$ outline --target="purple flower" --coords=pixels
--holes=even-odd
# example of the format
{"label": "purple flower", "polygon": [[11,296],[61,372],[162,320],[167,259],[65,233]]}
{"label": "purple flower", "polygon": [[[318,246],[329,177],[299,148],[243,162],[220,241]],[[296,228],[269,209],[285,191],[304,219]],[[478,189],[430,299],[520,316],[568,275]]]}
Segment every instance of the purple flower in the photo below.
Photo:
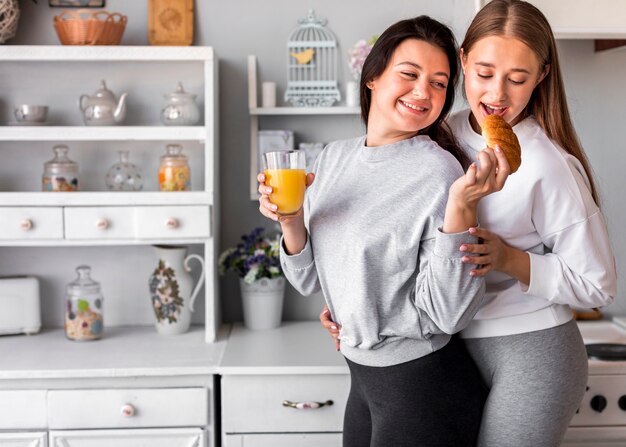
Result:
{"label": "purple flower", "polygon": [[248,283],[261,278],[275,278],[283,275],[280,264],[278,245],[278,237],[271,239],[264,236],[264,229],[261,227],[257,227],[248,234],[241,237],[242,242],[238,243],[235,247],[230,248],[221,253],[218,261],[219,273],[223,274],[228,270],[236,272],[239,277],[245,279]]}

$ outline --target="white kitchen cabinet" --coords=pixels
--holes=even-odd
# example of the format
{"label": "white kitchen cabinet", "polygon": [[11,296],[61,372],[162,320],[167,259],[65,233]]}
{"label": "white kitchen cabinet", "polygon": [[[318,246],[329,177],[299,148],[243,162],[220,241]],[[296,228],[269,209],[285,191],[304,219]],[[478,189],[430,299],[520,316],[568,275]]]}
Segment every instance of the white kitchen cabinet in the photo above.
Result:
{"label": "white kitchen cabinet", "polygon": [[[308,118],[316,116],[351,116],[355,119],[360,113],[360,107],[333,106],[331,107],[294,107],[290,106],[278,107],[258,107],[258,100],[257,61],[256,56],[250,55],[248,58],[248,102],[250,117],[250,194],[251,200],[257,200],[259,196],[258,193],[258,183],[256,179],[258,172],[258,133],[261,126],[261,118],[266,117],[296,116]],[[352,126],[355,130],[350,133],[349,126],[344,137],[356,136],[360,125],[358,123]]]}
{"label": "white kitchen cabinet", "polygon": [[206,447],[206,435],[203,430],[195,428],[185,429],[154,429],[132,430],[106,430],[50,431],[50,445],[54,447],[108,447],[112,446],[121,447]]}
{"label": "white kitchen cabinet", "polygon": [[182,336],[156,337],[152,328],[138,327],[110,328],[107,337],[97,341],[78,343],[67,341],[62,330],[44,330],[44,335],[0,337],[0,446],[27,445],[31,447],[44,444],[19,444],[30,435],[49,433],[49,445],[56,447],[79,446],[180,446],[216,447],[216,423],[217,419],[215,385],[218,366],[226,345],[227,329],[222,327],[215,342],[206,344],[203,331],[196,326]]}
{"label": "white kitchen cabinet", "polygon": [[47,447],[47,432],[28,432],[22,433],[4,432],[0,432],[0,446],[5,447]]}
{"label": "white kitchen cabinet", "polygon": [[[225,333],[218,338],[218,309],[216,256],[218,235],[217,60],[211,47],[89,46],[0,46],[0,76],[3,86],[0,134],[0,275],[26,273],[39,277],[44,286],[42,303],[44,326],[39,335],[0,337],[0,430],[36,438],[37,433],[48,433],[50,446],[215,446],[215,373],[223,349]],[[170,337],[159,336],[155,330],[147,283],[154,259],[151,248],[153,244],[185,245],[205,258],[204,312],[203,327],[193,326],[188,333]],[[67,340],[62,329],[63,290],[84,258],[101,265],[93,277],[103,285],[105,333],[101,340],[78,343]],[[103,78],[114,94],[128,93],[126,122],[119,126],[86,127],[77,104],[80,94],[94,94]],[[43,164],[53,157],[53,145],[68,144],[70,158],[79,164],[79,192],[40,192]],[[167,143],[181,144],[191,167],[191,191],[159,192],[157,171]],[[194,92],[202,112],[198,125],[166,127],[159,121],[166,94],[172,92],[180,80],[188,92]],[[118,150],[130,150],[129,160],[143,171],[144,190],[136,192],[107,191],[104,179],[109,168],[120,160]],[[48,104],[48,122],[38,126],[15,126],[12,109],[21,104]],[[55,319],[45,313],[55,309]],[[142,308],[136,305],[139,300],[146,300]],[[62,324],[45,324],[53,320]]]}
{"label": "white kitchen cabinet", "polygon": [[[205,257],[204,320],[206,343],[215,340],[219,320],[218,311],[216,258],[219,216],[218,212],[217,87],[217,60],[211,47],[91,46],[0,46],[0,73],[3,83],[1,121],[13,125],[12,108],[20,104],[45,104],[49,106],[49,122],[39,126],[0,125],[0,242],[0,254],[3,247],[57,247],[106,246],[110,247],[161,244],[191,245]],[[81,94],[93,94],[103,78],[109,87],[116,95],[128,92],[126,122],[117,126],[84,126],[77,102]],[[79,192],[41,192],[41,175],[44,162],[52,158],[52,145],[67,144],[70,148],[68,156],[79,164]],[[191,166],[191,192],[158,192],[157,169],[166,144],[181,144]],[[183,81],[186,90],[197,94],[202,111],[200,124],[193,126],[163,126],[160,121],[160,111],[165,102],[164,95],[174,90],[178,81]],[[130,161],[138,165],[143,172],[144,188],[139,192],[111,192],[106,189],[104,177],[111,165],[119,161],[117,150],[130,149]],[[117,323],[105,313],[105,326],[132,323],[144,324],[152,315],[145,315],[142,320]],[[118,298],[116,302],[149,298],[146,285],[146,295],[141,297],[128,291],[128,296]],[[51,262],[64,263],[58,252],[42,250],[40,256],[55,255]],[[67,277],[57,279],[61,288],[69,281],[76,265],[70,265]],[[34,272],[26,265],[21,268],[36,276],[45,276],[48,271]],[[147,282],[147,277],[129,279],[139,287]],[[116,283],[128,281],[127,277],[106,279]],[[10,274],[20,274],[19,268],[12,265]],[[121,274],[137,269],[129,265]],[[48,293],[58,287],[44,289]]]}
{"label": "white kitchen cabinet", "polygon": [[350,387],[349,372],[342,355],[335,351],[332,340],[317,321],[311,322],[285,322],[277,329],[258,331],[248,330],[237,324],[232,331],[219,369],[221,377],[222,429],[223,447],[309,447],[322,445],[340,446],[344,411]]}
{"label": "white kitchen cabinet", "polygon": [[[527,0],[541,10],[548,20],[557,39],[626,39],[626,2],[619,0],[570,0],[566,1],[560,0]],[[483,6],[489,0],[477,0],[477,7]]]}

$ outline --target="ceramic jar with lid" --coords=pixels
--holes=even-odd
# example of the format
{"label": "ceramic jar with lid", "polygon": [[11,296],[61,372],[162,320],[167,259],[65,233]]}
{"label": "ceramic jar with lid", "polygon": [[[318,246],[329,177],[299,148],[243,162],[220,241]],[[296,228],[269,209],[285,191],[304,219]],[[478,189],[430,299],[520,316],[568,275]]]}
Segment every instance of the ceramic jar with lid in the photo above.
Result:
{"label": "ceramic jar with lid", "polygon": [[186,92],[183,87],[181,82],[179,82],[175,91],[165,95],[166,103],[164,107],[161,111],[161,121],[166,125],[173,125],[177,126],[194,125],[199,121],[200,111],[195,99],[197,95]]}
{"label": "ceramic jar with lid", "polygon": [[65,316],[65,331],[67,338],[77,341],[95,340],[101,338],[103,331],[103,299],[100,284],[92,279],[90,275],[91,270],[90,266],[82,265],[76,268],[78,277],[67,285],[66,305]]}
{"label": "ceramic jar with lid", "polygon": [[161,162],[158,175],[159,187],[159,191],[187,191],[191,190],[190,168],[186,155],[182,154],[182,146],[175,144],[170,144],[166,146],[166,152],[161,158]]}
{"label": "ceramic jar with lid", "polygon": [[55,154],[54,158],[44,163],[44,169],[42,177],[42,191],[66,192],[73,191],[78,191],[78,164],[67,157],[69,149],[67,145],[57,145],[52,148]]}

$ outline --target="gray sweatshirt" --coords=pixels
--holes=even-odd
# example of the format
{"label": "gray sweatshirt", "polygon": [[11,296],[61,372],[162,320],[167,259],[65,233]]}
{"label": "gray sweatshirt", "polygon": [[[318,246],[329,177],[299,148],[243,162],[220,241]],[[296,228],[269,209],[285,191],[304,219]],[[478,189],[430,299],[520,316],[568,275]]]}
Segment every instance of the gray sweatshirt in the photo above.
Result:
{"label": "gray sweatshirt", "polygon": [[287,279],[304,296],[321,290],[330,309],[333,320],[343,326],[340,335],[342,354],[356,363],[372,366],[389,366],[422,357],[446,345],[451,335],[468,325],[480,306],[484,293],[484,280],[468,275],[473,266],[461,263],[461,244],[478,242],[469,233],[445,234],[440,231],[450,185],[464,173],[459,163],[427,136],[416,137],[380,147],[364,147],[365,137],[331,143],[322,151],[316,162],[314,184],[307,190],[304,208],[308,239],[305,247],[299,254],[287,255],[281,242],[281,263]]}

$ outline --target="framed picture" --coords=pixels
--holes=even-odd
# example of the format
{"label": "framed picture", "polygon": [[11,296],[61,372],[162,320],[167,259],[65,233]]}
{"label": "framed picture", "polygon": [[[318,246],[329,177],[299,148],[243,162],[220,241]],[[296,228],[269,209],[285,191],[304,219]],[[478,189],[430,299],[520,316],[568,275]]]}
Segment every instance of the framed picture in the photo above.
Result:
{"label": "framed picture", "polygon": [[92,8],[99,8],[105,6],[105,0],[49,0],[49,7],[69,7]]}

